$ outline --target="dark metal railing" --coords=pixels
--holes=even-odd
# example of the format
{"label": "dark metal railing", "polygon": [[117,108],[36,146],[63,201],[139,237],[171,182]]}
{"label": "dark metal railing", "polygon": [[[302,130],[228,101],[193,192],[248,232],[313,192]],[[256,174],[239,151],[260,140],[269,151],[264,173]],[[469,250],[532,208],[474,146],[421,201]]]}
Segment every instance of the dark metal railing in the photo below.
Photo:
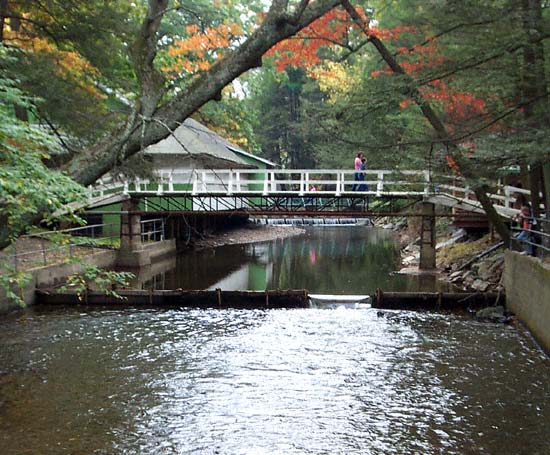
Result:
{"label": "dark metal railing", "polygon": [[528,219],[531,227],[530,229],[525,229],[520,226],[512,226],[512,230],[513,234],[511,238],[509,247],[511,249],[519,245],[528,253],[533,256],[539,255],[544,258],[546,255],[550,254],[550,220],[546,218],[529,217]]}

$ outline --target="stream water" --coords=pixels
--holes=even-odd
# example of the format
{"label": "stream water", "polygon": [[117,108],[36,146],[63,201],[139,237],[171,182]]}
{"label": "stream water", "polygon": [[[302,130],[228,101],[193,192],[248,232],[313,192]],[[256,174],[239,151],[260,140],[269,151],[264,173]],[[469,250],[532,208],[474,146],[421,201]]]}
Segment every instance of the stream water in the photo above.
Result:
{"label": "stream water", "polygon": [[[128,309],[34,308],[0,318],[0,455],[99,454],[421,454],[550,454],[550,363],[521,328],[476,322],[464,316],[352,309],[347,308],[261,311]],[[223,248],[182,258],[145,279],[146,286],[193,284],[193,276],[202,277],[202,287],[240,287],[246,274],[249,288],[304,287],[320,293],[368,293],[377,286],[400,291],[432,286],[407,277],[388,276],[395,264],[395,248],[389,237],[378,231],[341,230],[310,231],[307,236],[255,245]],[[209,271],[213,258],[227,264],[224,273]]]}
{"label": "stream water", "polygon": [[280,289],[307,289],[310,293],[325,294],[373,294],[378,287],[386,291],[446,290],[447,286],[433,275],[413,276],[394,274],[399,264],[399,248],[391,232],[385,230],[361,226],[351,227],[310,227],[301,235],[273,241],[242,245],[232,245],[194,252],[170,259],[143,273],[138,279],[139,285],[145,288],[164,289],[196,289],[251,290]]}

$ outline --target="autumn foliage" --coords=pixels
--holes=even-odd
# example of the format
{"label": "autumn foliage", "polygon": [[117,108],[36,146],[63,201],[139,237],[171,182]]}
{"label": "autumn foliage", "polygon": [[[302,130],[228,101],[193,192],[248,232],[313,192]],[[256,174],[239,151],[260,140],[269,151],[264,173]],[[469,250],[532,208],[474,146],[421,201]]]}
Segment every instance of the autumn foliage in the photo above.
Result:
{"label": "autumn foliage", "polygon": [[190,25],[186,27],[187,38],[175,40],[172,45],[168,48],[168,52],[171,62],[161,69],[171,77],[175,78],[182,72],[191,74],[202,71],[208,70],[211,66],[213,61],[223,55],[224,51],[234,43],[236,39],[243,36],[243,32],[239,24],[234,23],[232,24],[222,24],[217,27],[206,28],[202,30],[196,25]]}
{"label": "autumn foliage", "polygon": [[49,61],[53,62],[56,68],[57,76],[64,79],[69,80],[76,84],[79,88],[89,95],[95,98],[103,98],[106,96],[100,92],[92,82],[92,79],[99,76],[99,70],[96,68],[78,52],[71,50],[63,50],[58,48],[55,44],[44,38],[28,35],[25,31],[15,32],[8,27],[5,31],[5,42],[11,45],[23,50],[27,53],[47,57]]}

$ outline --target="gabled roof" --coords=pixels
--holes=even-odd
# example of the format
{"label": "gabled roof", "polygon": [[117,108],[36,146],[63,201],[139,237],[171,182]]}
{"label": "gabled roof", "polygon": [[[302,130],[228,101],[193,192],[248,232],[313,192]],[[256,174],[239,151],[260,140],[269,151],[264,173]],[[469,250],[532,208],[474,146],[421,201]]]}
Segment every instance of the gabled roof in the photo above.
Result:
{"label": "gabled roof", "polygon": [[229,148],[229,149],[236,153],[261,162],[271,167],[275,167],[278,165],[277,164],[266,159],[245,151],[236,147],[236,146],[231,145],[227,147]]}
{"label": "gabled roof", "polygon": [[188,117],[171,135],[157,143],[145,148],[144,153],[148,155],[182,155],[200,158],[214,158],[224,162],[228,162],[227,165],[234,165],[241,168],[248,168],[253,167],[235,152],[236,149],[241,153],[246,153],[197,121]]}

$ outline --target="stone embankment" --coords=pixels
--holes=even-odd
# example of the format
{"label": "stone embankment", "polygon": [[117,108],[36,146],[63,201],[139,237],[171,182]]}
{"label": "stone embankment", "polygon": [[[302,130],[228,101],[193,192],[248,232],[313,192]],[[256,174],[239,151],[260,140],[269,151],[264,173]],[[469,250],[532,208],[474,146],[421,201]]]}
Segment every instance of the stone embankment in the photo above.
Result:
{"label": "stone embankment", "polygon": [[502,275],[504,270],[504,249],[498,240],[491,240],[489,234],[479,239],[473,240],[466,238],[464,240],[442,248],[437,253],[438,264],[444,271],[445,279],[462,290],[482,292],[493,291],[500,292],[504,291]]}
{"label": "stone embankment", "polygon": [[[502,275],[504,267],[504,248],[497,246],[499,242],[488,235],[478,238],[473,238],[462,230],[456,230],[444,222],[438,224],[437,229],[438,242],[436,246],[437,261],[437,270],[441,279],[450,282],[459,290],[470,292],[499,292],[503,291]],[[416,223],[402,219],[395,220],[381,220],[380,225],[395,232],[401,245],[402,273],[410,273],[418,267],[420,252],[420,240]]]}

